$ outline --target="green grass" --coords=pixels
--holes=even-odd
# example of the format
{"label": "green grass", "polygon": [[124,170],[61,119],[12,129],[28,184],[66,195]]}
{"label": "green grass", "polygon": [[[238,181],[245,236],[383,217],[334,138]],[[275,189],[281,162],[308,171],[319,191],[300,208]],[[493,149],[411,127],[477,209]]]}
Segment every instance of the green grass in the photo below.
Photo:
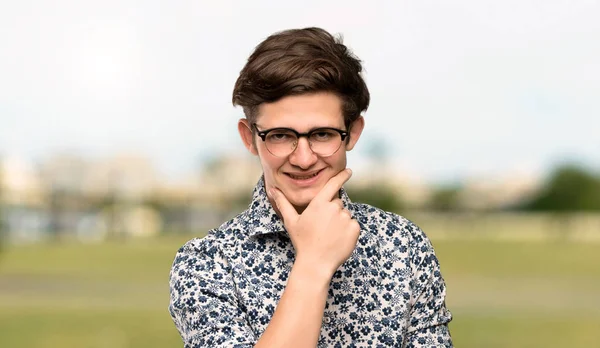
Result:
{"label": "green grass", "polygon": [[3,308],[0,315],[0,347],[26,347],[49,348],[54,347],[69,348],[92,347],[96,348],[155,347],[174,347],[182,345],[177,332],[169,318],[164,312],[157,309],[149,310],[139,309],[135,310],[127,309],[70,309],[54,308],[50,309],[32,308]]}
{"label": "green grass", "polygon": [[447,303],[455,317],[450,327],[456,347],[588,347],[597,345],[600,339],[600,245],[596,244],[589,245],[576,243],[487,241],[483,240],[433,241],[442,268],[442,272],[448,286]]}
{"label": "green grass", "polygon": [[561,317],[551,313],[524,314],[516,312],[492,316],[482,313],[477,314],[459,313],[456,319],[451,325],[453,340],[456,347],[481,347],[492,348],[509,347],[513,348],[524,347],[597,347],[600,337],[598,330],[600,323],[600,317],[579,316],[573,317]]}
{"label": "green grass", "polygon": [[[144,242],[92,245],[63,244],[23,246],[4,250],[0,257],[0,347],[174,347],[183,346],[168,313],[168,274],[175,252],[187,239],[169,239],[164,238]],[[518,242],[433,240],[448,288],[447,303],[454,315],[451,330],[456,347],[590,347],[600,342],[600,244]]]}
{"label": "green grass", "polygon": [[30,245],[7,250],[5,255],[0,255],[0,274],[39,277],[61,277],[94,280],[94,279],[122,281],[126,282],[155,281],[168,277],[168,272],[178,247],[184,243],[187,239],[164,239],[117,243],[107,243],[100,245],[83,245],[71,243],[66,244]]}
{"label": "green grass", "polygon": [[554,241],[542,242],[531,242],[475,240],[449,240],[439,241],[433,240],[434,248],[439,259],[443,261],[442,267],[451,273],[487,276],[538,277],[580,279],[591,278],[600,281],[600,245],[571,242],[558,242]]}

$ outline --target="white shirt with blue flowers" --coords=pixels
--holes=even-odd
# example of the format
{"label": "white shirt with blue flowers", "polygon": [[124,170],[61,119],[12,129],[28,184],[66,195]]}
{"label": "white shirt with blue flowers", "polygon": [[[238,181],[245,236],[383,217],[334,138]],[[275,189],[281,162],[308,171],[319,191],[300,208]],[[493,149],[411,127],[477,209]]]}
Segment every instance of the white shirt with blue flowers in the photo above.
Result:
{"label": "white shirt with blue flowers", "polygon": [[[330,283],[318,347],[452,347],[448,324],[453,318],[445,304],[446,288],[431,242],[416,225],[402,217],[365,204],[351,203],[344,189],[340,189],[340,196],[345,207],[359,223],[361,228],[359,240],[353,254],[335,273]],[[246,211],[208,233],[206,237],[189,240],[177,253],[170,274],[170,314],[187,347],[253,347],[267,327],[285,288],[295,255],[294,249],[281,220],[275,212],[266,196],[263,177],[254,189],[252,202]]]}

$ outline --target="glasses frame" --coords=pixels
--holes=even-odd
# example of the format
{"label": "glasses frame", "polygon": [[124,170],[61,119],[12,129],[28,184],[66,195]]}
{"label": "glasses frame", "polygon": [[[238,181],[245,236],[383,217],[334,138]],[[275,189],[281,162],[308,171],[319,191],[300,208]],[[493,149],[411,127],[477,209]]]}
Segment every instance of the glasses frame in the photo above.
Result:
{"label": "glasses frame", "polygon": [[[305,133],[301,133],[291,128],[283,127],[277,127],[264,130],[260,131],[256,123],[251,124],[263,142],[266,142],[266,138],[269,133],[276,130],[285,131],[289,131],[295,134],[298,140],[302,137],[306,137],[310,148],[312,152],[322,157],[329,157],[337,153],[346,139],[348,135],[348,131],[336,128],[330,127],[322,127],[316,128]],[[318,154],[312,150],[312,145],[310,140],[310,136],[315,133],[324,130],[329,130],[334,131],[340,134],[341,139],[340,146],[332,153],[328,155],[322,155]],[[286,157],[293,153],[297,149],[298,143],[297,141],[292,151],[288,154],[284,156],[280,156],[276,155],[269,150],[268,146],[265,146],[269,152],[273,155],[277,157]]]}

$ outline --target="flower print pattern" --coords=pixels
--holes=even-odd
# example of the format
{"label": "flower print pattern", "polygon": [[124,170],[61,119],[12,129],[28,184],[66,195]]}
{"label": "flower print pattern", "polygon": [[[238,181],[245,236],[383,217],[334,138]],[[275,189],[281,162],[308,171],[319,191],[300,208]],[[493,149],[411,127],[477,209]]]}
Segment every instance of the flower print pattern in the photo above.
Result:
{"label": "flower print pattern", "polygon": [[[359,223],[361,230],[357,245],[351,256],[334,274],[330,283],[318,347],[453,347],[448,327],[452,315],[445,305],[446,288],[432,244],[420,228],[405,218],[365,204],[351,202],[345,190],[341,188],[340,195],[345,207]],[[294,249],[283,224],[269,202],[264,189],[264,178],[261,178],[254,189],[252,202],[246,211],[208,233],[206,237],[192,239],[177,251],[170,273],[170,298],[169,311],[186,347],[253,347],[267,327],[285,288],[295,257]]]}

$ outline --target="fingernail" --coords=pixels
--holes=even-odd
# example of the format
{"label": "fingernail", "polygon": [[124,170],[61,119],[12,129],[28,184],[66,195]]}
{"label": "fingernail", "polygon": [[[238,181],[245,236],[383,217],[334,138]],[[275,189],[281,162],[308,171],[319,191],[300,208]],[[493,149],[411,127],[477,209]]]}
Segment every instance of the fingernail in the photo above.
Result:
{"label": "fingernail", "polygon": [[350,168],[346,168],[346,171],[350,174],[352,174],[352,170]]}
{"label": "fingernail", "polygon": [[269,190],[270,194],[273,198],[275,198],[277,193],[275,189],[274,188],[270,188]]}

